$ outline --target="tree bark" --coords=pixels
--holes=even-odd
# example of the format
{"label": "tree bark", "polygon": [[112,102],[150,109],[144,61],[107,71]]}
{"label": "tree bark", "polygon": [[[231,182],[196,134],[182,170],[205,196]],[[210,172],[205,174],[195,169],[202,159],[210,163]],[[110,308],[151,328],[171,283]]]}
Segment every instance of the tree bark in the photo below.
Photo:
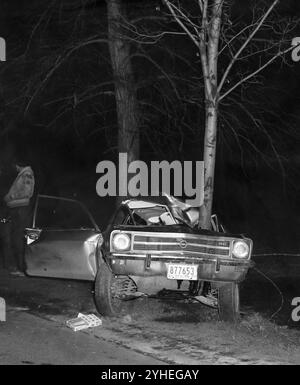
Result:
{"label": "tree bark", "polygon": [[[109,48],[115,88],[115,95],[117,116],[118,128],[118,152],[127,153],[127,160],[128,164],[134,160],[139,159],[139,149],[140,145],[139,134],[139,117],[134,78],[130,52],[130,42],[124,38],[122,27],[123,21],[126,17],[126,13],[121,0],[107,0],[108,30],[108,34]],[[120,187],[121,191],[127,191],[127,180],[120,180]],[[118,201],[124,199],[119,197]]]}
{"label": "tree bark", "polygon": [[216,156],[217,132],[217,107],[214,103],[210,106],[206,108],[206,123],[205,127],[204,148],[204,166],[205,170],[204,181],[204,204],[200,208],[199,227],[206,229],[211,229],[211,218],[213,201],[215,168]]}
{"label": "tree bark", "polygon": [[[205,83],[205,89],[206,103],[205,107],[206,113],[204,144],[204,167],[205,171],[204,180],[204,204],[200,207],[199,218],[199,227],[206,229],[211,229],[211,218],[213,203],[214,183],[216,156],[218,112],[218,94],[217,90],[218,84],[218,56],[221,24],[223,0],[212,0],[211,19],[208,26],[205,15],[202,27],[207,30],[205,36],[208,36],[207,49],[202,46],[200,46],[202,63],[202,68],[206,67],[202,73],[208,74],[208,78]],[[202,53],[205,48],[207,54]]]}

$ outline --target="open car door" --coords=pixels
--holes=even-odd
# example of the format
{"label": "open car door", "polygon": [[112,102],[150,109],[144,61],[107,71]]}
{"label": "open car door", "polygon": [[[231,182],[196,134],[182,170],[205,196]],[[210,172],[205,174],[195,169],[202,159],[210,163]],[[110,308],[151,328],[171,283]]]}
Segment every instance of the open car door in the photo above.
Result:
{"label": "open car door", "polygon": [[98,241],[102,236],[98,227],[91,215],[81,202],[71,199],[42,195],[38,195],[33,214],[33,222],[31,227],[25,230],[26,242],[26,246],[25,259],[27,267],[26,271],[28,275],[37,276],[74,279],[87,280],[94,280],[97,268],[96,261],[96,250]]}

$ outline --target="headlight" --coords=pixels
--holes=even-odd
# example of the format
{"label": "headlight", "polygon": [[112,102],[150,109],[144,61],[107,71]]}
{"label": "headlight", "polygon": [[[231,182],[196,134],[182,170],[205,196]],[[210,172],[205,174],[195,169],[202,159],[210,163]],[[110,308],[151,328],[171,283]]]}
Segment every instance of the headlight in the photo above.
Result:
{"label": "headlight", "polygon": [[126,250],[130,248],[130,238],[127,234],[121,233],[115,234],[112,240],[112,245],[115,250],[119,250],[121,251]]}
{"label": "headlight", "polygon": [[239,258],[246,258],[249,254],[249,247],[247,243],[243,241],[237,241],[236,243],[235,241],[232,252],[234,256],[234,257]]}

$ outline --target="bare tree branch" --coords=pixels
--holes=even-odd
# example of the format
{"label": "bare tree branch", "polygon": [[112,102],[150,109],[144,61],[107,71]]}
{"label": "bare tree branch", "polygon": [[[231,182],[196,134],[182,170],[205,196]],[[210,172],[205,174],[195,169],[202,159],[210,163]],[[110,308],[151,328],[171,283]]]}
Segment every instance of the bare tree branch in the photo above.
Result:
{"label": "bare tree branch", "polygon": [[279,52],[264,64],[262,65],[256,70],[245,77],[239,81],[232,87],[218,98],[220,102],[223,99],[238,87],[249,80],[254,77],[261,72],[267,67],[270,65],[278,58],[293,50],[295,47],[293,46],[291,47],[290,47],[285,50]]}
{"label": "bare tree branch", "polygon": [[229,64],[224,73],[218,87],[218,92],[219,94],[227,78],[230,71],[238,58],[243,51],[252,40],[255,35],[259,30],[263,24],[280,0],[274,0],[272,4],[266,12],[253,30],[250,34],[249,36],[236,53]]}
{"label": "bare tree branch", "polygon": [[[187,27],[175,11],[175,10],[178,11],[178,8],[168,0],[163,0],[163,1],[166,5],[174,18],[176,21],[185,32],[190,38],[199,50],[199,43],[195,37],[195,36]],[[189,19],[188,17],[184,15],[184,20],[189,23]],[[184,13],[180,12],[182,18],[183,15],[183,14]]]}

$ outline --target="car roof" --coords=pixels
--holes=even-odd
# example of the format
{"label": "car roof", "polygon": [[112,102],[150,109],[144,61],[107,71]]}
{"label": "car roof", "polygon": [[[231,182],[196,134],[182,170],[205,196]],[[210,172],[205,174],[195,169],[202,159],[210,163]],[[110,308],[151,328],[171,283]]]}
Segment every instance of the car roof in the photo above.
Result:
{"label": "car roof", "polygon": [[158,203],[150,201],[141,200],[137,199],[131,199],[129,200],[124,201],[121,203],[125,205],[130,209],[149,208],[160,206],[167,206],[166,204]]}
{"label": "car roof", "polygon": [[135,202],[134,205],[136,204],[138,208],[145,207],[154,207],[159,205],[162,206],[168,206],[168,208],[170,203],[168,200],[165,196],[151,196],[147,197],[137,197],[123,201],[122,204],[123,204],[130,208],[131,202]]}

